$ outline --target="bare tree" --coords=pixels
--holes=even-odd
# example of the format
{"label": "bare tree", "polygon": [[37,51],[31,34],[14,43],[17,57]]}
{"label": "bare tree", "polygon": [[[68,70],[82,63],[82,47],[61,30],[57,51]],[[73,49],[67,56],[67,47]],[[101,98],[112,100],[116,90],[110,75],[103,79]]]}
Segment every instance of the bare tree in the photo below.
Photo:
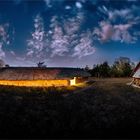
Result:
{"label": "bare tree", "polygon": [[37,66],[40,67],[46,67],[46,65],[44,65],[44,62],[41,62],[37,63]]}

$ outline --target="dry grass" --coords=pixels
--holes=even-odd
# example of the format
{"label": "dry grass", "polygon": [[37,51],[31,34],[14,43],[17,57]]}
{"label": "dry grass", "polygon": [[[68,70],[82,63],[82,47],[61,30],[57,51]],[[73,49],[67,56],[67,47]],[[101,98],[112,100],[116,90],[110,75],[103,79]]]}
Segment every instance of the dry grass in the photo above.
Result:
{"label": "dry grass", "polygon": [[[125,85],[133,79],[125,78],[99,79],[92,78],[89,82],[71,87],[57,87],[41,88],[9,87],[1,86],[0,89],[0,137],[3,138],[77,138],[86,138],[90,137],[95,138],[130,138],[140,137],[136,130],[140,128],[140,89]],[[134,132],[131,131],[135,130]]]}

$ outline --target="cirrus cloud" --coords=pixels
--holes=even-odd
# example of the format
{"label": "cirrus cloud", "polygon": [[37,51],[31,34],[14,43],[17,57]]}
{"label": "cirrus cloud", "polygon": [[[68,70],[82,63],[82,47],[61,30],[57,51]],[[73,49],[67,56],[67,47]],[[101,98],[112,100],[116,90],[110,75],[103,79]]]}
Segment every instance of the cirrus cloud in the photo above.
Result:
{"label": "cirrus cloud", "polygon": [[75,58],[73,57],[81,58],[85,56],[93,54],[95,50],[92,40],[92,36],[91,31],[86,31],[82,32],[80,31],[80,27],[84,18],[84,15],[80,12],[75,15],[75,17],[64,19],[64,20],[60,22],[58,17],[57,16],[53,16],[50,21],[49,29],[47,30],[44,29],[44,22],[40,15],[37,15],[34,20],[34,32],[31,33],[31,39],[27,40],[27,46],[28,44],[27,53],[27,57],[30,58],[34,59],[36,62],[35,58],[39,59],[37,60],[44,59],[52,59],[58,57],[66,57]]}
{"label": "cirrus cloud", "polygon": [[5,56],[5,51],[3,50],[3,46],[4,47],[10,44],[11,43],[10,40],[10,36],[8,32],[9,28],[9,24],[7,23],[5,24],[1,24],[0,27],[0,58],[4,58]]}
{"label": "cirrus cloud", "polygon": [[129,9],[113,10],[109,10],[104,6],[101,8],[100,6],[99,10],[108,16],[107,17],[107,18],[99,22],[99,26],[94,28],[93,35],[97,37],[95,38],[102,42],[113,41],[118,41],[126,43],[135,43],[138,37],[139,37],[137,33],[138,31],[132,29],[140,23],[140,18],[139,16],[134,14],[134,9]]}

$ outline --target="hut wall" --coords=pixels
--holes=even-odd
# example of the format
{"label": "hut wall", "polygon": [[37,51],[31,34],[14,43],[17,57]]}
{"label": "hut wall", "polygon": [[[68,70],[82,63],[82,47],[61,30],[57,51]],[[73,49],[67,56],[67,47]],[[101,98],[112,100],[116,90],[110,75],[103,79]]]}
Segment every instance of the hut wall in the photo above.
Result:
{"label": "hut wall", "polygon": [[76,83],[76,77],[74,77],[74,78],[70,80],[70,85],[75,85]]}
{"label": "hut wall", "polygon": [[133,83],[138,86],[140,86],[140,78],[134,78],[134,79]]}
{"label": "hut wall", "polygon": [[89,79],[86,77],[77,77],[76,82],[77,83],[81,83],[87,81]]}
{"label": "hut wall", "polygon": [[35,81],[29,80],[19,80],[21,81],[13,80],[15,81],[9,80],[0,80],[0,85],[6,85],[21,86],[29,86],[27,87],[32,86],[40,87],[47,86],[45,87],[50,86],[66,86],[70,85],[70,84],[69,80],[33,80]]}

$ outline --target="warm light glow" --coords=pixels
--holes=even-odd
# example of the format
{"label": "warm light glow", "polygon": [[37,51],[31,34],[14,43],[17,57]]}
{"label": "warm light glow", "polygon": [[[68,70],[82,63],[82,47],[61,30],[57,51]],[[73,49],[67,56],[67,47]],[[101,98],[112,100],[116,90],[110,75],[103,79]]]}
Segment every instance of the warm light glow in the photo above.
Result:
{"label": "warm light glow", "polygon": [[74,77],[73,79],[64,79],[56,80],[58,79],[54,80],[0,80],[0,85],[6,85],[19,86],[34,87],[41,87],[56,86],[67,86],[71,85],[69,86],[76,85],[78,83],[79,83],[83,82],[82,78],[78,77]]}
{"label": "warm light glow", "polygon": [[7,85],[20,86],[24,86],[31,87],[29,86],[34,87],[42,87],[47,86],[45,87],[52,86],[68,86],[70,82],[68,81],[70,80],[21,80],[17,81],[5,80],[0,80],[0,85]]}
{"label": "warm light glow", "polygon": [[70,85],[76,85],[76,77],[73,77],[75,78],[70,80]]}

